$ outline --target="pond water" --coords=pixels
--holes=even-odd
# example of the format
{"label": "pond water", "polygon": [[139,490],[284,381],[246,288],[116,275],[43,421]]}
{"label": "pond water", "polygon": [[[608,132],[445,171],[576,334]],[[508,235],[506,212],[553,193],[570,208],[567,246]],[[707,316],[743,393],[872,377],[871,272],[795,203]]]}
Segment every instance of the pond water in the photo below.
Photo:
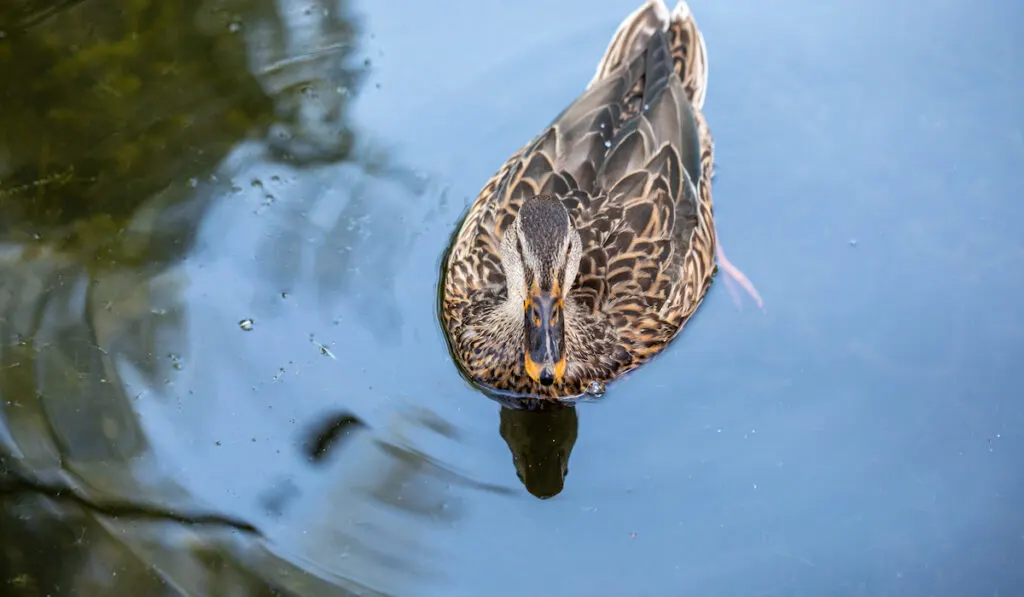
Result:
{"label": "pond water", "polygon": [[1024,9],[1010,1],[691,2],[707,41],[711,70],[706,110],[717,148],[716,213],[722,243],[765,300],[763,311],[716,283],[680,338],[657,359],[576,409],[533,412],[504,409],[465,382],[452,363],[436,315],[441,254],[469,202],[503,161],[551,120],[586,84],[611,35],[637,0],[484,2],[426,3],[271,0],[188,0],[176,3],[13,0],[0,13],[0,369],[0,582],[10,595],[1013,595],[1024,591],[1024,410],[1020,399],[1024,370],[1024,201]]}

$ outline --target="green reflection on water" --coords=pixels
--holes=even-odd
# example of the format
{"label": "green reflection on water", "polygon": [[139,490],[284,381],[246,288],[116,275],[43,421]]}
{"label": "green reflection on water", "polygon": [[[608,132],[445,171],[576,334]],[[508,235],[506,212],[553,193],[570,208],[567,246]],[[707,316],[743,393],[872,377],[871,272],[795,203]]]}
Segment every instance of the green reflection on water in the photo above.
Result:
{"label": "green reflection on water", "polygon": [[[169,3],[129,0],[118,3],[80,2],[27,29],[21,29],[16,18],[19,2],[0,16],[0,29],[6,32],[0,43],[0,74],[5,82],[0,113],[0,210],[4,234],[11,240],[48,240],[62,242],[63,248],[86,253],[109,251],[109,246],[139,203],[168,184],[207,172],[239,139],[257,131],[270,120],[272,105],[247,69],[243,39],[229,30],[239,3],[191,0]],[[44,4],[36,2],[34,15]]]}
{"label": "green reflection on water", "polygon": [[[173,524],[134,518],[130,504],[124,515],[98,515],[78,505],[126,494],[141,502],[158,502],[151,513],[140,507],[135,513],[161,516],[159,502],[183,493],[170,486],[168,495],[152,496],[132,478],[131,466],[146,462],[148,445],[107,350],[113,345],[140,356],[134,364],[144,376],[156,378],[157,330],[126,330],[161,306],[161,296],[173,296],[180,279],[165,270],[188,250],[205,207],[189,197],[188,188],[208,178],[224,157],[244,139],[263,139],[272,123],[290,119],[280,108],[291,84],[310,84],[308,78],[282,76],[286,68],[257,72],[244,33],[247,22],[272,22],[270,44],[284,36],[275,1],[263,0],[213,0],[86,2],[13,0],[0,5],[0,191],[0,591],[4,595],[74,594],[235,594],[239,595],[346,594],[344,579],[319,580],[261,552],[246,555],[269,562],[265,576],[231,549],[238,539],[237,530]],[[355,28],[344,15],[334,15],[319,41],[335,50],[326,60],[340,63],[348,54]],[[342,71],[329,84],[352,84],[357,75]],[[163,320],[171,327],[181,324],[171,308]],[[269,51],[286,58],[280,46]],[[343,150],[329,158],[345,159]]]}

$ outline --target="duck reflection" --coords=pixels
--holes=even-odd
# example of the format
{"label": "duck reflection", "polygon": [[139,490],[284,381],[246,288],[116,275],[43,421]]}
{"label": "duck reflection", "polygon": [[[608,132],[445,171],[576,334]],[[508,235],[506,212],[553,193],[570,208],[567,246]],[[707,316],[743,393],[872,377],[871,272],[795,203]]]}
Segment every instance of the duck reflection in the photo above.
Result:
{"label": "duck reflection", "polygon": [[570,454],[577,438],[578,418],[574,405],[560,403],[532,403],[523,405],[502,405],[500,416],[500,434],[509,446],[518,477],[531,494],[541,499],[551,498],[562,491],[567,474]]}

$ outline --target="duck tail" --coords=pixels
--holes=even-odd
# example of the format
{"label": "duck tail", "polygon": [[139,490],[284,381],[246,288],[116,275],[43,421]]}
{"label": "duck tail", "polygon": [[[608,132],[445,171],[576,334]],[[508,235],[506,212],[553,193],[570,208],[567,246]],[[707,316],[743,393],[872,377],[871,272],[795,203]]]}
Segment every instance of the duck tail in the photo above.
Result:
{"label": "duck tail", "polygon": [[671,13],[663,0],[648,0],[624,19],[613,36],[588,87],[607,77],[623,65],[628,64],[633,56],[645,50],[651,37],[657,32],[667,32],[674,67],[682,82],[688,98],[693,106],[699,110],[703,107],[707,86],[708,68],[706,46],[702,35],[685,0],[680,0]]}
{"label": "duck tail", "polygon": [[588,87],[604,79],[629,62],[632,57],[644,51],[652,35],[658,31],[667,31],[671,16],[663,0],[649,0],[624,19],[613,36],[604,55],[598,64],[595,74]]}
{"label": "duck tail", "polygon": [[708,77],[708,60],[705,40],[685,0],[680,0],[672,12],[669,29],[670,47],[676,71],[682,80],[684,89],[692,105],[700,111],[703,107],[707,91]]}

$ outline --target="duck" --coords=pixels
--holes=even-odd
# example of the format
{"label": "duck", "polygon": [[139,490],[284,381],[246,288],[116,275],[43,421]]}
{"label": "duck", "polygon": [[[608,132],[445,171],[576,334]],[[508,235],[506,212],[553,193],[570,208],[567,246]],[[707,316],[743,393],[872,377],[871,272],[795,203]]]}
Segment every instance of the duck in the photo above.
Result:
{"label": "duck", "polygon": [[545,400],[573,400],[631,372],[665,349],[701,304],[721,263],[760,303],[760,298],[743,273],[726,261],[717,243],[711,188],[714,163],[714,141],[702,111],[707,93],[708,63],[706,42],[685,0],[670,10],[663,0],[648,0],[620,23],[585,90],[542,131],[509,158],[486,183],[461,220],[442,261],[438,311],[451,354],[463,376],[486,391]]}

